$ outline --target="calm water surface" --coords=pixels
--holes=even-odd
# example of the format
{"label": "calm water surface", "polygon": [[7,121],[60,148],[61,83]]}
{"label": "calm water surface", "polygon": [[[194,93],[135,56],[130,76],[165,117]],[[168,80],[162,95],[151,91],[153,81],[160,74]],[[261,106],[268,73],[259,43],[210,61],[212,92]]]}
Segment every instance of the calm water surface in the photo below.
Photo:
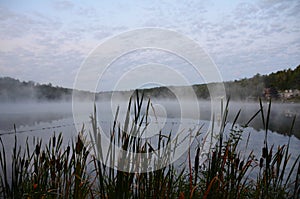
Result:
{"label": "calm water surface", "polygon": [[[45,144],[55,131],[56,135],[62,131],[64,139],[64,145],[72,142],[77,134],[76,125],[79,129],[84,123],[87,132],[90,126],[90,118],[93,108],[90,104],[86,107],[87,104],[82,103],[82,108],[76,113],[79,119],[74,122],[72,111],[72,103],[65,102],[63,103],[38,103],[0,104],[0,135],[7,151],[11,151],[14,143],[14,132],[13,127],[15,123],[17,135],[19,145],[25,144],[26,138],[29,138],[29,143],[32,143],[32,138],[37,137],[43,140]],[[208,130],[210,122],[210,103],[205,101],[199,102],[200,118],[196,118],[192,114],[187,118],[180,118],[180,104],[170,101],[158,101],[153,103],[160,106],[153,106],[159,109],[155,113],[155,118],[152,113],[151,117],[155,125],[151,128],[152,134],[147,137],[157,134],[161,128],[167,135],[170,131],[175,132],[183,129],[186,133],[190,129],[197,129],[203,125],[202,132],[204,133]],[[285,135],[289,132],[294,114],[299,117],[300,109],[300,104],[282,104],[274,103],[272,106],[270,128],[268,135],[268,142],[269,146],[274,145],[275,150],[278,145],[287,144],[289,137]],[[257,157],[260,157],[264,139],[264,132],[262,129],[262,121],[260,115],[250,123],[251,127],[244,129],[243,140],[240,144],[241,149],[246,154],[253,150]],[[97,102],[98,124],[107,135],[112,127],[114,114],[119,104],[121,108],[119,118],[121,122],[127,107],[127,102],[119,102],[112,105],[107,102]],[[231,102],[229,109],[229,121],[232,121],[239,109],[242,109],[238,123],[245,124],[259,109],[259,103],[249,103]],[[300,145],[300,135],[299,131],[300,125],[299,118],[295,123],[294,135],[290,136],[290,151],[294,160],[299,153]],[[250,133],[248,148],[246,148],[246,140]],[[187,157],[182,156],[183,160]],[[267,107],[268,103],[263,106]],[[192,150],[196,146],[192,146]]]}

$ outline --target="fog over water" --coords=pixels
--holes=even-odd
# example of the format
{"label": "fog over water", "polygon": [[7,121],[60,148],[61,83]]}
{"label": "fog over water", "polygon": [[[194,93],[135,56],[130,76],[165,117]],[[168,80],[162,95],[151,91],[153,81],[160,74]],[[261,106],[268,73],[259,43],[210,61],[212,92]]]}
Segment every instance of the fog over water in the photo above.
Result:
{"label": "fog over water", "polygon": [[[29,138],[29,143],[32,143],[33,137],[41,138],[45,145],[54,132],[57,134],[63,132],[64,141],[63,144],[69,144],[74,140],[83,123],[87,133],[91,127],[90,118],[93,111],[93,103],[81,102],[77,114],[81,120],[74,121],[71,102],[26,103],[4,103],[0,104],[0,136],[4,141],[4,145],[7,150],[11,152],[14,141],[14,123],[16,127],[18,142],[21,146],[25,144],[26,139]],[[201,132],[203,137],[210,127],[211,111],[211,105],[210,101],[199,101],[200,119],[195,112],[196,108],[189,105],[195,104],[189,101],[182,102],[167,100],[153,100],[149,113],[149,120],[154,123],[149,130],[149,137],[156,135],[161,129],[164,134],[173,133],[172,138],[174,138],[179,131],[183,132],[182,138],[187,136],[190,129],[198,129],[202,126]],[[279,145],[287,144],[289,136],[284,135],[289,132],[294,114],[299,118],[300,108],[300,104],[290,104],[272,103],[270,125],[271,130],[268,134],[268,142],[269,146],[274,145],[274,149]],[[97,111],[98,125],[101,129],[102,133],[109,135],[118,105],[120,107],[118,121],[123,124],[125,115],[128,105],[128,101],[122,100],[116,100],[114,101],[106,101],[96,102]],[[263,129],[261,115],[259,114],[249,125],[250,127],[244,129],[243,139],[240,145],[242,152],[249,153],[252,149],[256,155],[260,156],[265,134]],[[259,103],[247,102],[232,102],[229,103],[229,114],[228,119],[227,132],[230,132],[231,123],[241,108],[240,118],[237,120],[238,124],[243,125],[260,109]],[[290,138],[290,151],[292,155],[291,159],[294,160],[299,153],[300,143],[299,125],[300,121],[296,119],[293,134]],[[184,118],[181,118],[182,106],[191,114]],[[215,115],[215,121],[220,123],[220,115]],[[247,150],[245,147],[248,135],[250,135]],[[183,155],[179,160],[184,162],[187,156]],[[268,105],[264,102],[265,115]],[[190,146],[193,154],[196,146]]]}
{"label": "fog over water", "polygon": [[[42,102],[38,103],[34,102],[28,102],[24,103],[0,103],[0,128],[1,132],[13,130],[14,123],[17,129],[22,130],[23,127],[31,127],[34,129],[35,125],[43,122],[48,123],[51,127],[51,122],[66,119],[72,120],[72,102]],[[198,101],[198,103],[191,103],[188,100],[180,103],[174,100],[154,100],[152,101],[154,111],[156,116],[170,118],[177,118],[179,121],[181,117],[187,117],[183,119],[205,120],[204,121],[211,119],[211,105],[210,101]],[[300,115],[300,104],[272,103],[271,110],[270,130],[274,131],[281,134],[286,134],[289,132],[292,122],[294,116],[296,116],[296,120],[294,128],[294,133],[296,137],[300,138]],[[251,102],[243,102],[231,101],[229,104],[229,113],[228,120],[232,122],[240,109],[241,111],[237,122],[242,125],[247,123],[247,122],[260,108],[259,103]],[[122,117],[127,109],[129,101],[121,100],[114,101],[104,101],[96,103],[99,121],[112,122],[113,118],[118,106],[120,106],[119,120],[122,121]],[[89,117],[93,111],[93,103],[87,103],[81,102],[79,110],[82,117],[82,122],[89,122]],[[250,126],[258,130],[263,129],[261,115],[259,113],[249,125]],[[195,112],[194,104],[199,105],[200,117]],[[267,112],[268,103],[264,103],[265,115]],[[189,113],[182,116],[182,111],[183,108]],[[216,120],[220,119],[218,115],[216,115]],[[149,114],[153,114],[151,111]]]}

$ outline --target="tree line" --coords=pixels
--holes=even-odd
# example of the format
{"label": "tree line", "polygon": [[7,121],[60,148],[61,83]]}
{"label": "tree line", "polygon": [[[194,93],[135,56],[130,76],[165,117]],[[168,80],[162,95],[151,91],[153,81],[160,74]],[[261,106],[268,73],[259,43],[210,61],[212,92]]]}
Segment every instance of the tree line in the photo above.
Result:
{"label": "tree line", "polygon": [[14,102],[19,101],[36,100],[40,101],[49,100],[70,100],[71,98],[72,89],[65,88],[61,87],[54,87],[51,83],[47,84],[41,84],[31,81],[25,82],[27,81],[20,81],[20,80],[9,77],[3,77],[1,78],[0,79],[0,100],[3,101],[7,101]]}
{"label": "tree line", "polygon": [[[263,75],[257,74],[251,78],[245,78],[238,80],[224,82],[227,97],[229,96],[235,100],[253,100],[259,97],[264,97],[264,90],[267,88],[271,88],[276,91],[290,89],[300,89],[300,65],[293,70],[290,69],[278,71],[267,75]],[[44,101],[45,100],[49,101],[62,100],[71,100],[72,96],[72,89],[54,86],[51,83],[47,84],[41,84],[30,81],[27,82],[8,77],[0,77],[0,101],[11,101],[9,102],[32,100]],[[146,97],[155,98],[174,98],[176,97],[169,87],[156,87],[158,88],[142,89]],[[192,85],[196,95],[199,99],[209,99],[210,95],[206,84]],[[107,99],[111,96],[112,92],[96,93],[96,99]],[[183,93],[187,91],[185,86],[177,86],[172,88],[182,91]],[[93,92],[83,91],[79,91],[82,92],[82,96],[92,96]],[[120,91],[116,93],[126,96],[127,91]],[[213,85],[217,83],[209,83]]]}

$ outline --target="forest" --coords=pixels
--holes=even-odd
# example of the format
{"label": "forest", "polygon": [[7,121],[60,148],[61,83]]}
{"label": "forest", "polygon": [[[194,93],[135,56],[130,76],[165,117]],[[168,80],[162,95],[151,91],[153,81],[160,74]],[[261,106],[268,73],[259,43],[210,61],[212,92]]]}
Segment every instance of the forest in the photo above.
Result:
{"label": "forest", "polygon": [[[275,98],[279,98],[279,91],[283,92],[285,90],[296,89],[300,90],[300,65],[293,70],[291,69],[278,71],[267,75],[256,74],[256,75],[250,78],[245,78],[238,80],[224,82],[226,92],[227,96],[235,100],[257,100],[257,98],[265,98],[265,89],[270,88],[276,93]],[[165,87],[160,87],[158,88],[144,89],[145,94],[149,96],[169,98],[173,98],[174,97],[169,89]],[[206,84],[200,84],[198,85],[193,85],[193,90],[194,88],[196,94],[199,99],[209,99],[209,91]],[[180,90],[184,90],[185,86],[182,86]],[[209,84],[215,84],[214,82]]]}
{"label": "forest", "polygon": [[[255,100],[260,97],[265,98],[265,88],[271,88],[275,93],[289,89],[296,89],[300,90],[300,65],[293,70],[289,69],[279,71],[266,75],[257,74],[250,78],[245,78],[238,80],[224,82],[227,96],[235,100]],[[51,83],[47,84],[41,84],[31,81],[22,81],[9,77],[0,77],[0,102],[12,102],[33,100],[40,101],[57,101],[61,100],[68,101],[72,99],[72,89],[54,86]],[[175,96],[169,89],[173,87],[155,87],[157,88],[143,89],[143,91],[146,97],[155,98],[174,98]],[[209,99],[209,92],[206,84],[192,85],[196,94],[199,99]],[[109,98],[113,92],[102,92],[100,93],[96,93],[96,99]],[[87,91],[80,91],[84,97],[91,97],[94,93]],[[129,92],[127,91],[115,91],[115,92],[125,97]],[[184,93],[186,86],[177,86],[176,89],[181,89]],[[209,84],[215,84],[214,82]]]}

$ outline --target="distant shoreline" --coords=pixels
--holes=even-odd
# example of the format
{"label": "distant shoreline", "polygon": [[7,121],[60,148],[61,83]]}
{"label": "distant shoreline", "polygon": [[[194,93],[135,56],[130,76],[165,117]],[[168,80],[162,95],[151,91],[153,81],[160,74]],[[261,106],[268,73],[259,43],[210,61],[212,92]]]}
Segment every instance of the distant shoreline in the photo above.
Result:
{"label": "distant shoreline", "polygon": [[[271,99],[275,102],[290,103],[300,103],[300,65],[293,70],[289,69],[266,75],[257,74],[251,78],[246,78],[238,80],[219,83],[200,84],[187,86],[166,86],[150,88],[138,89],[138,91],[143,92],[146,98],[155,99],[176,99],[176,94],[172,92],[175,90],[184,96],[189,95],[190,88],[192,88],[196,97],[201,100],[210,100],[210,93],[208,87],[212,87],[218,84],[223,84],[224,86],[226,95],[230,97],[232,101],[256,101],[260,98],[265,101]],[[55,86],[50,83],[48,84],[41,84],[31,81],[27,82],[8,77],[0,77],[0,103],[7,101],[12,102],[35,100],[33,101],[71,101],[74,93],[78,99],[83,101],[88,100],[110,99],[113,93],[118,98],[129,98],[134,91],[135,90],[121,91],[106,91],[94,93],[90,91],[76,90]]]}

